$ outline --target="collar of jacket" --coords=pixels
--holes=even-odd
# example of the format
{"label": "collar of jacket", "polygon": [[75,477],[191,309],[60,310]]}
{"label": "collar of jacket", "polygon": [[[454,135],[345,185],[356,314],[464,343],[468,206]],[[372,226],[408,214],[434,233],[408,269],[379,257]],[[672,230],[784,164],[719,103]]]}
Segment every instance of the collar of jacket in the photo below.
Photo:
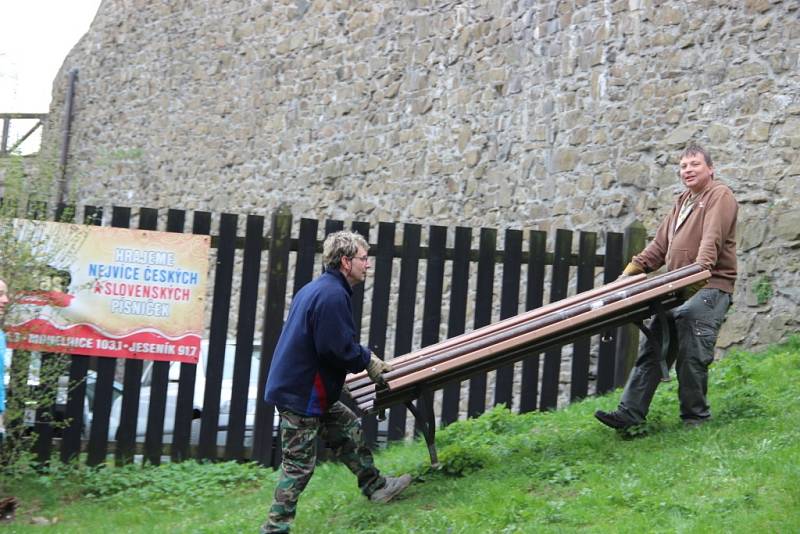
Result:
{"label": "collar of jacket", "polygon": [[329,267],[325,269],[323,274],[327,274],[333,276],[339,280],[339,281],[347,291],[349,295],[352,295],[353,291],[352,287],[350,285],[347,281],[343,273],[338,269],[334,269]]}
{"label": "collar of jacket", "polygon": [[[706,187],[695,195],[695,203],[704,195],[713,188],[720,183],[715,177],[706,186]],[[679,196],[680,204],[681,206],[686,199],[694,193],[689,189],[687,187]]]}

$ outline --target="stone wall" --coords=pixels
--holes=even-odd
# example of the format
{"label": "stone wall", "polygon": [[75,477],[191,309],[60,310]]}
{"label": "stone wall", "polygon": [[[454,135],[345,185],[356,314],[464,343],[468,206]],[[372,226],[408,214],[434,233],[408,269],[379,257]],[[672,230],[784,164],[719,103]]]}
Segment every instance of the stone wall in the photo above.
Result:
{"label": "stone wall", "polygon": [[79,68],[69,172],[73,196],[88,203],[155,206],[266,214],[285,203],[296,216],[525,228],[621,229],[638,218],[652,234],[680,187],[676,172],[677,154],[690,139],[706,144],[716,159],[717,176],[731,186],[740,202],[740,275],[734,309],[722,333],[719,346],[756,346],[777,341],[798,328],[797,306],[800,301],[800,150],[800,4],[795,0],[569,0],[470,1],[390,0],[148,2],[144,0],[104,0],[88,33],[69,54],[56,81],[44,146],[53,149],[59,141],[67,71]]}

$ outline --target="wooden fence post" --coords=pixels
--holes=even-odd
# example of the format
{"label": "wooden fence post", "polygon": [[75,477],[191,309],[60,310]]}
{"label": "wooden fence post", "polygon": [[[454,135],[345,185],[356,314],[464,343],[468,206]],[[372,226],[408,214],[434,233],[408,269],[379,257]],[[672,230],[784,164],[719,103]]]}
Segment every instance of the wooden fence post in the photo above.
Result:
{"label": "wooden fence post", "polygon": [[[180,363],[180,371],[176,403],[174,411],[174,423],[173,440],[170,453],[172,461],[182,461],[188,459],[191,454],[190,443],[192,436],[192,422],[194,414],[194,395],[197,373],[197,363]],[[194,211],[192,217],[192,228],[191,233],[197,235],[211,235],[211,213],[202,211]]]}
{"label": "wooden fence post", "polygon": [[[144,457],[148,462],[159,466],[163,452],[164,424],[166,417],[166,410],[169,382],[170,361],[153,361],[151,370],[150,379],[151,388],[148,408],[144,447]],[[185,224],[185,212],[181,210],[169,209],[167,215],[166,232],[183,233]],[[175,424],[173,424],[173,439],[175,432]]]}
{"label": "wooden fence post", "polygon": [[264,466],[270,465],[277,466],[279,462],[279,450],[273,456],[273,447],[278,447],[280,437],[276,434],[277,442],[273,440],[273,434],[276,430],[273,423],[275,407],[263,400],[268,373],[274,351],[282,329],[286,295],[289,259],[291,246],[292,214],[288,209],[280,208],[272,215],[269,245],[269,253],[262,338],[262,346],[257,397],[252,459]]}
{"label": "wooden fence post", "polygon": [[[370,324],[368,339],[368,347],[373,354],[385,359],[386,334],[388,326],[389,306],[393,265],[393,256],[395,236],[395,223],[380,222],[378,226],[378,236],[374,256],[374,272]],[[373,448],[378,442],[378,422],[376,416],[366,415],[362,421],[363,432],[368,446]]]}
{"label": "wooden fence post", "polygon": [[[476,329],[490,324],[492,320],[494,285],[495,258],[497,235],[497,230],[493,228],[481,228],[479,243],[479,255],[475,294],[475,307],[474,328]],[[467,417],[479,417],[486,409],[487,374],[483,372],[472,377],[469,382],[469,389],[467,411]]]}
{"label": "wooden fence post", "polygon": [[[637,357],[639,342],[639,330],[634,324],[628,324],[620,327],[618,335],[617,354],[615,365],[614,387],[620,387],[624,385]],[[633,256],[645,248],[646,236],[646,231],[644,226],[638,219],[625,228],[623,242],[623,263],[627,264]]]}
{"label": "wooden fence post", "polygon": [[[60,453],[62,462],[67,463],[79,455],[81,448],[82,429],[85,424],[83,410],[86,393],[86,377],[89,366],[90,356],[72,355],[70,364],[66,410],[65,415],[66,420],[70,421],[70,425],[64,429],[61,449]],[[102,218],[102,207],[84,206],[84,224],[99,225]]]}
{"label": "wooden fence post", "polygon": [[[529,230],[529,260],[527,278],[526,311],[541,307],[544,299],[544,282],[546,262],[546,244],[547,236],[546,232],[538,230]],[[522,367],[520,401],[519,412],[524,413],[536,410],[539,388],[540,353],[532,353],[523,360]]]}
{"label": "wooden fence post", "polygon": [[[426,347],[439,341],[442,312],[445,264],[448,227],[431,225],[428,234],[428,253],[426,264],[424,304],[422,320],[421,347]],[[433,413],[434,407],[432,399],[423,394],[417,402],[417,409],[423,413]],[[419,436],[424,436],[424,428],[417,420],[415,427]],[[435,421],[431,420],[427,424],[435,426]]]}
{"label": "wooden fence post", "polygon": [[[550,303],[565,299],[568,295],[569,279],[573,232],[565,229],[556,229],[556,235],[550,291]],[[546,351],[542,371],[540,401],[539,407],[540,411],[552,410],[557,408],[559,390],[562,347],[558,346]]]}
{"label": "wooden fence post", "polygon": [[[464,333],[466,328],[466,308],[468,298],[470,253],[472,236],[472,229],[468,227],[456,227],[453,253],[447,337],[451,338]],[[446,385],[443,389],[442,399],[441,426],[445,426],[458,420],[461,386],[459,382]]]}
{"label": "wooden fence post", "polygon": [[[414,327],[420,254],[421,232],[421,224],[405,223],[403,227],[403,255],[401,259],[395,331],[394,357],[406,354],[413,350]],[[405,437],[406,419],[406,408],[402,404],[391,408],[389,415],[388,440],[400,440]]]}
{"label": "wooden fence post", "polygon": [[[612,328],[600,334],[600,342],[598,351],[596,394],[602,394],[614,389],[614,377],[618,328]],[[616,280],[622,271],[623,267],[622,249],[623,243],[623,234],[609,231],[606,235],[606,241],[603,270],[603,284],[607,284]]]}
{"label": "wooden fence post", "polygon": [[[108,440],[113,392],[113,384],[115,376],[116,358],[106,357],[96,357],[97,367],[93,406],[93,414],[88,446],[87,465],[95,466],[105,462],[108,445]],[[124,228],[129,227],[131,208],[115,206],[112,210],[112,226]],[[131,395],[136,395],[136,403],[138,408],[138,388],[136,393],[128,393],[129,399]]]}
{"label": "wooden fence post", "polygon": [[236,338],[228,427],[225,448],[225,458],[229,460],[245,460],[244,442],[246,430],[246,417],[248,410],[248,394],[250,386],[251,369],[254,351],[254,336],[256,319],[258,287],[260,277],[264,227],[264,216],[248,215],[246,221],[245,240],[243,254]]}
{"label": "wooden fence post", "polygon": [[[591,336],[577,339],[573,344],[573,356],[570,386],[570,403],[588,396],[588,387],[591,344]],[[593,289],[596,263],[597,233],[581,231],[579,235],[579,249],[577,271],[577,293],[579,293]]]}
{"label": "wooden fence post", "polygon": [[[117,432],[117,446],[115,452],[115,460],[117,465],[132,463],[136,452],[136,439],[143,369],[143,360],[136,358],[124,358],[123,394],[120,414],[119,428]],[[157,230],[158,222],[158,210],[153,208],[141,208],[139,215],[139,228],[146,230]],[[129,227],[129,220],[125,221]]]}
{"label": "wooden fence post", "polygon": [[[502,279],[500,314],[500,320],[517,315],[519,311],[519,301],[523,232],[519,230],[507,229],[505,233],[503,270]],[[515,368],[514,364],[510,364],[497,369],[495,380],[494,405],[503,404],[510,410],[513,404],[513,388]]]}
{"label": "wooden fence post", "polygon": [[213,460],[217,458],[217,440],[222,378],[224,366],[235,260],[235,244],[237,236],[238,214],[222,213],[219,221],[218,242],[208,346],[206,356],[205,380],[197,458]]}

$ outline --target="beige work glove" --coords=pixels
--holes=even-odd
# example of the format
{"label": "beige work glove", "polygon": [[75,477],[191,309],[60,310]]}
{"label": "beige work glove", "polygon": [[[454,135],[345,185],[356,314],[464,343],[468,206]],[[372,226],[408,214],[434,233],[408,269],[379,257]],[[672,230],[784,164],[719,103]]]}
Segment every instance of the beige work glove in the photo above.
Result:
{"label": "beige work glove", "polygon": [[618,279],[622,279],[639,274],[646,272],[638,265],[632,262],[629,262]]}
{"label": "beige work glove", "polygon": [[379,358],[376,355],[372,354],[366,370],[369,377],[374,383],[384,385],[385,381],[383,374],[384,373],[392,370],[392,366]]}

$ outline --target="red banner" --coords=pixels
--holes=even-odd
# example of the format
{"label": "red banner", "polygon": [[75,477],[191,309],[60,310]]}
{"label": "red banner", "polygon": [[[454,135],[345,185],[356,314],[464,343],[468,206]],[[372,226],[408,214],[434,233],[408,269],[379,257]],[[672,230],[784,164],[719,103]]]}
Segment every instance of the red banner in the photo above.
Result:
{"label": "red banner", "polygon": [[76,325],[60,330],[47,321],[39,319],[35,319],[21,325],[17,325],[9,329],[7,340],[9,347],[29,350],[80,354],[90,356],[122,357],[166,361],[178,361],[190,363],[197,363],[200,347],[200,335],[189,334],[173,339],[168,338],[155,331],[141,331],[117,338],[106,335],[91,325]]}

